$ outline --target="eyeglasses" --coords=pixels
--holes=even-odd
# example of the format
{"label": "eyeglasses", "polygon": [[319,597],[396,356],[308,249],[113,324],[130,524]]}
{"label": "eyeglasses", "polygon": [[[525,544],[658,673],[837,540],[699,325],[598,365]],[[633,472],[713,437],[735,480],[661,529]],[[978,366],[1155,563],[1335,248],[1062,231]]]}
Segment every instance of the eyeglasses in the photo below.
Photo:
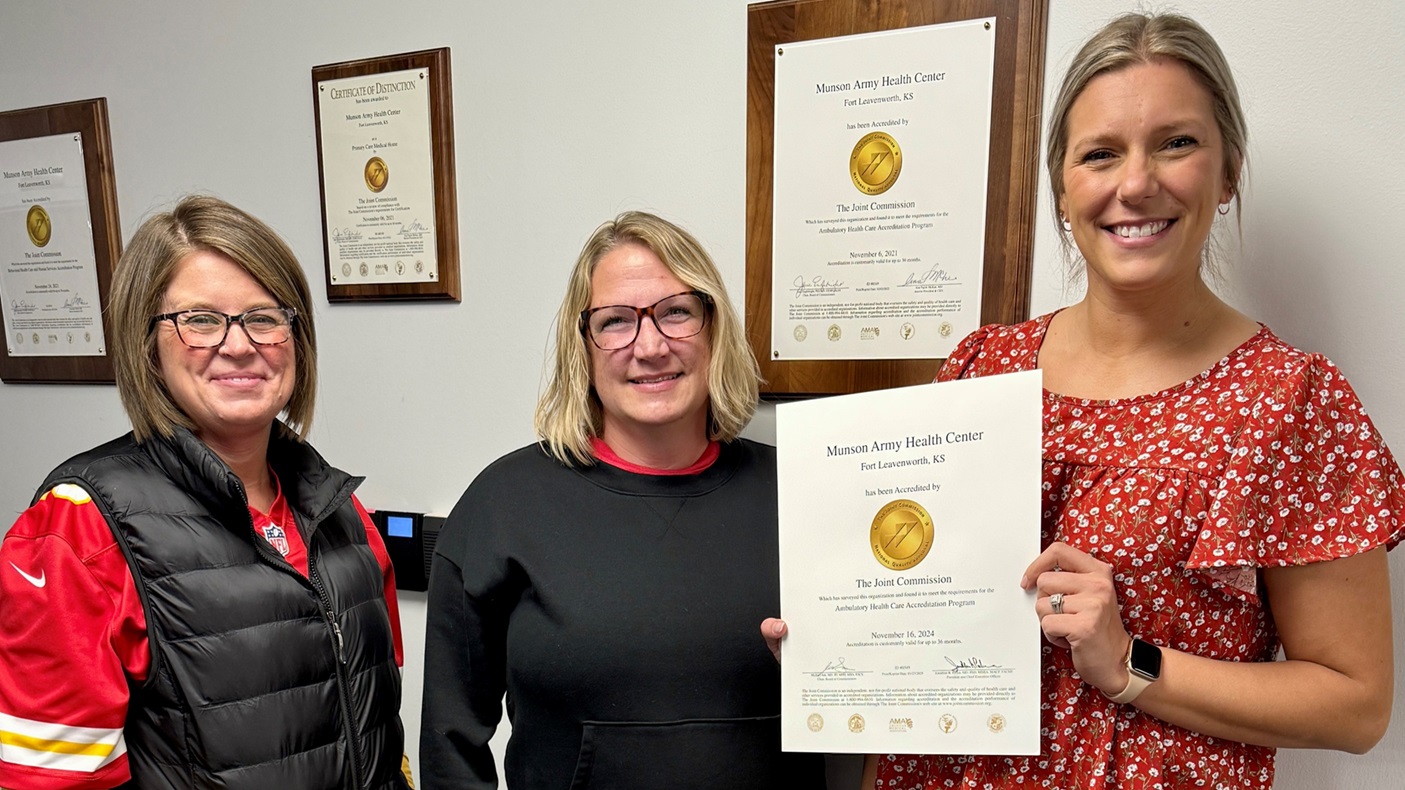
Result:
{"label": "eyeglasses", "polygon": [[704,329],[713,300],[707,294],[697,291],[689,291],[668,296],[646,307],[615,305],[590,308],[580,313],[580,328],[599,349],[607,351],[623,349],[633,344],[638,335],[642,320],[646,316],[650,318],[661,335],[673,339],[681,339],[697,335]]}
{"label": "eyeglasses", "polygon": [[231,324],[239,323],[251,342],[260,345],[276,345],[287,341],[291,338],[292,324],[298,313],[293,308],[267,307],[253,309],[238,315],[230,315],[210,310],[184,310],[155,316],[150,320],[148,332],[153,331],[160,322],[169,320],[174,326],[181,341],[190,348],[212,348],[224,344]]}

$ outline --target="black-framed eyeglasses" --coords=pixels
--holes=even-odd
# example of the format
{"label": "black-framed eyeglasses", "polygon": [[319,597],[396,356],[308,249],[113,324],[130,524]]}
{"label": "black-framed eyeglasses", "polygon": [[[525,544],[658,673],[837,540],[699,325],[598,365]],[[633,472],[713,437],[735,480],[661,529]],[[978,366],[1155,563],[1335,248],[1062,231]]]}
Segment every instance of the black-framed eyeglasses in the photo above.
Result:
{"label": "black-framed eyeglasses", "polygon": [[250,341],[259,345],[275,345],[288,341],[292,334],[292,325],[298,313],[294,308],[265,307],[252,309],[237,315],[229,315],[218,311],[198,309],[186,310],[157,315],[150,319],[148,332],[153,331],[161,321],[171,321],[181,341],[190,348],[211,348],[220,346],[224,343],[231,325],[237,323],[241,325]]}
{"label": "black-framed eyeglasses", "polygon": [[611,351],[629,347],[637,338],[642,320],[647,316],[663,336],[673,339],[681,339],[698,335],[705,327],[714,301],[708,294],[693,290],[667,296],[648,306],[611,305],[587,309],[580,313],[580,328],[600,350]]}

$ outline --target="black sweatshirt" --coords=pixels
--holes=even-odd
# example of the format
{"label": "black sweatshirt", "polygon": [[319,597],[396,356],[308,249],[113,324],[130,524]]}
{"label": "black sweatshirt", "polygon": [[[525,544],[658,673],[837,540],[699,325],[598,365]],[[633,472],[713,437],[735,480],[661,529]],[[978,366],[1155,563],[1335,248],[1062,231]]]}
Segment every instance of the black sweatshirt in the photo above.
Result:
{"label": "black sweatshirt", "polygon": [[759,633],[760,621],[779,612],[775,449],[741,440],[725,444],[716,463],[695,476],[637,475],[605,464],[580,469],[564,467],[533,444],[497,460],[474,481],[450,515],[437,545],[429,591],[421,768],[426,788],[494,788],[497,774],[488,747],[506,691],[512,731],[505,761],[508,789],[565,788],[724,788],[823,787],[823,760],[817,755],[782,755],[779,746],[779,670]]}

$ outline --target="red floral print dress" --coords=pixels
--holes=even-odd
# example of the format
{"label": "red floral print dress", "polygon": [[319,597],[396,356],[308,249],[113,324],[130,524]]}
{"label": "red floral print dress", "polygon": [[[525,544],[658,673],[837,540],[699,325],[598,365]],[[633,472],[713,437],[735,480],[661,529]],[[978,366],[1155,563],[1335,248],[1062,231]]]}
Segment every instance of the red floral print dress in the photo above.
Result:
{"label": "red floral print dress", "polygon": [[[1156,644],[1220,660],[1273,661],[1280,645],[1271,614],[1261,596],[1259,569],[1326,561],[1396,544],[1405,536],[1405,498],[1400,470],[1344,377],[1328,359],[1290,347],[1265,327],[1222,360],[1187,382],[1154,394],[1100,402],[1044,393],[1042,541],[1062,540],[1112,565],[1127,631]],[[1272,785],[1274,750],[1201,735],[1163,722],[1132,706],[1117,705],[1080,680],[1067,650],[1043,647],[1041,755],[1030,757],[881,756],[877,786],[886,790],[1053,788],[1060,790],[1194,788],[1267,788]],[[1015,326],[986,326],[964,340],[943,366],[938,381],[1034,369],[1051,314]]]}

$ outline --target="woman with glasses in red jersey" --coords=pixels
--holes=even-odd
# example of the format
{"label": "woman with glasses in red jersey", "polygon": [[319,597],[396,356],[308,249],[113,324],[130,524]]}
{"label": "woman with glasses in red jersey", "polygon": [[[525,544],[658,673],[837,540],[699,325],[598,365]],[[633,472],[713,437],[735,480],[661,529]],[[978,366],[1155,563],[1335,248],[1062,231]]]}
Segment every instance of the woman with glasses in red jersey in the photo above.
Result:
{"label": "woman with glasses in red jersey", "polygon": [[140,226],[115,271],[109,310],[116,383],[133,432],[61,464],[0,544],[0,786],[13,790],[109,787],[403,789],[400,705],[400,638],[392,571],[384,545],[352,492],[361,480],[329,466],[305,441],[316,395],[316,343],[308,284],[291,250],[266,224],[217,198],[191,197]]}
{"label": "woman with glasses in red jersey", "polygon": [[557,320],[554,370],[537,406],[536,427],[540,441],[497,460],[479,475],[453,510],[439,539],[430,583],[421,761],[427,787],[496,788],[499,779],[488,747],[506,696],[512,731],[504,758],[508,788],[757,788],[821,786],[823,766],[818,757],[779,751],[779,669],[755,634],[755,622],[778,606],[775,455],[772,448],[737,438],[757,405],[758,370],[714,263],[693,237],[673,224],[649,214],[630,211],[598,227],[578,256]]}

